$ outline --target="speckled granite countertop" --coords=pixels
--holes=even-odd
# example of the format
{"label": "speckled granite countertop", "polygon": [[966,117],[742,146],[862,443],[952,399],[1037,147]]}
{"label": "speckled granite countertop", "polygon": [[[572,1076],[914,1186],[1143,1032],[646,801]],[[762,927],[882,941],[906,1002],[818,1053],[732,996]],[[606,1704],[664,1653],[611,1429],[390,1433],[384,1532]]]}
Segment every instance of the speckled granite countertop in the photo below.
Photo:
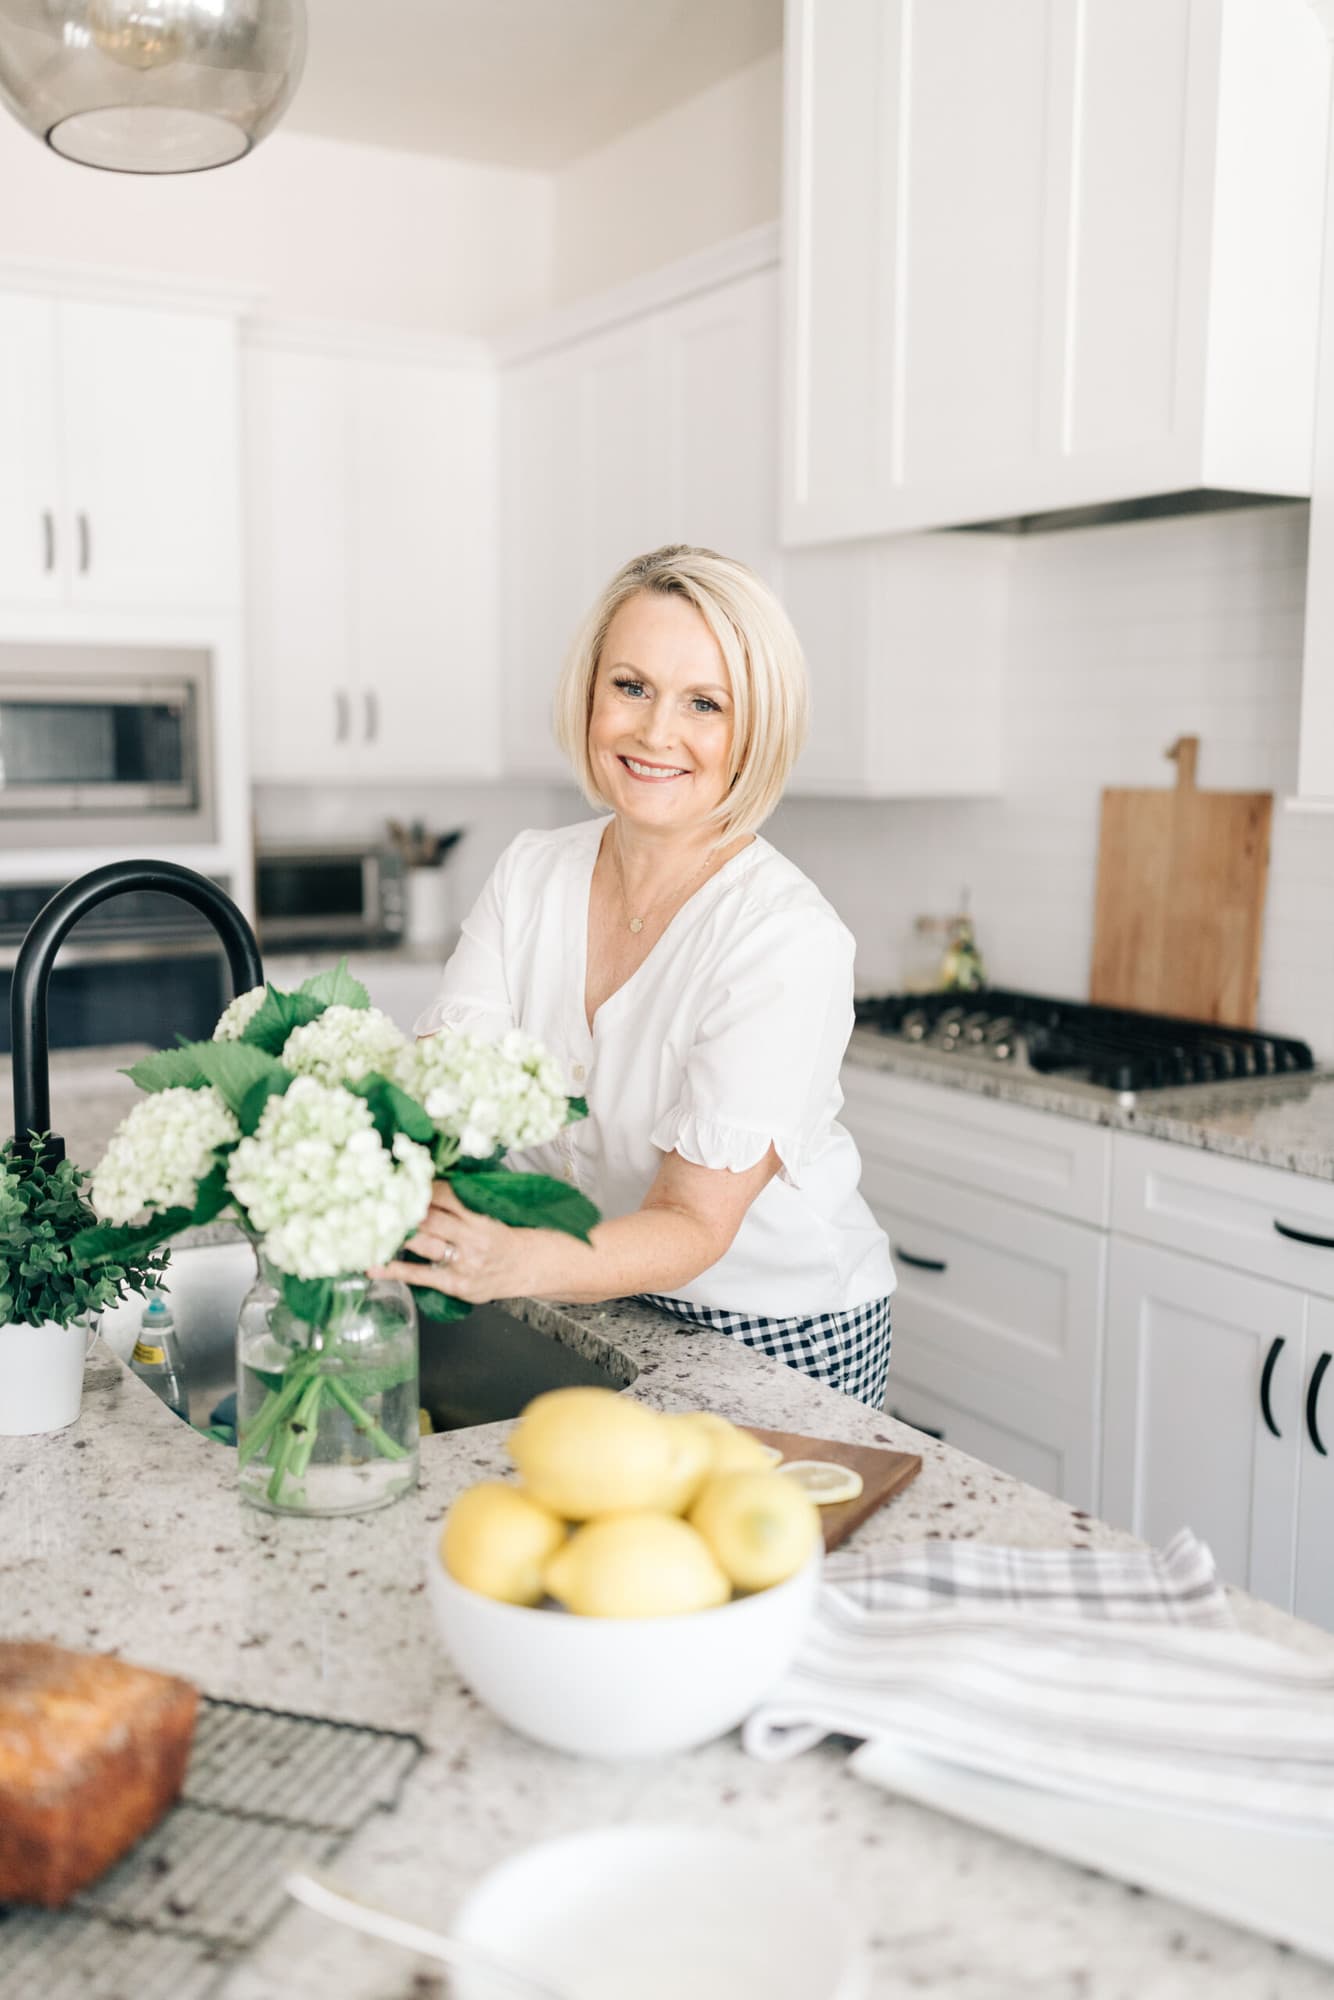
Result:
{"label": "speckled granite countertop", "polygon": [[[874,2000],[920,1991],[962,2000],[1114,2000],[1152,1994],[1183,2000],[1329,2000],[1334,1975],[1261,1940],[959,1824],[849,1778],[844,1749],[829,1745],[782,1767],[750,1762],[734,1737],[655,1766],[604,1766],[568,1759],[518,1739],[464,1691],[433,1637],[422,1575],[427,1530],[463,1485],[503,1470],[503,1425],[424,1440],[419,1492],[376,1516],[329,1522],[281,1521],[238,1505],[229,1453],[184,1428],[100,1346],[93,1355],[79,1424],[47,1438],[0,1441],[0,1631],[110,1650],[191,1676],[213,1694],[419,1731],[429,1747],[393,1815],[372,1820],[339,1859],[338,1874],[363,1892],[438,1926],[485,1870],[524,1844],[590,1825],[638,1821],[723,1825],[802,1843],[874,1937]],[[586,1350],[610,1343],[639,1367],[633,1393],[664,1409],[709,1406],[771,1427],[920,1449],[921,1478],[860,1532],[864,1546],[942,1535],[1039,1546],[1104,1546],[1124,1538],[1066,1506],[714,1334],[690,1334],[649,1310],[622,1306],[524,1309],[536,1322]],[[414,1961],[293,1911],[226,1985],[230,2000],[410,2000]],[[1248,1600],[1237,1600],[1244,1624],[1313,1651],[1334,1641]]]}
{"label": "speckled granite countertop", "polygon": [[[1258,1083],[1216,1093],[1201,1089],[1156,1098],[1151,1108],[1131,1110],[1001,1069],[976,1069],[932,1060],[870,1030],[856,1029],[849,1044],[848,1062],[1053,1113],[1334,1181],[1334,1074],[1273,1085]],[[64,1135],[69,1156],[85,1165],[94,1166],[115,1126],[139,1096],[121,1070],[149,1051],[145,1046],[59,1051],[51,1058],[51,1102],[54,1127]],[[0,1134],[11,1126],[8,1065],[0,1061]]]}
{"label": "speckled granite countertop", "polygon": [[1334,1181],[1334,1074],[1240,1085],[1214,1091],[1199,1086],[1177,1093],[1155,1093],[1151,1104],[1128,1109],[1062,1084],[1059,1078],[1037,1080],[1021,1071],[949,1062],[866,1028],[857,1028],[850,1041],[847,1062],[1044,1111]]}

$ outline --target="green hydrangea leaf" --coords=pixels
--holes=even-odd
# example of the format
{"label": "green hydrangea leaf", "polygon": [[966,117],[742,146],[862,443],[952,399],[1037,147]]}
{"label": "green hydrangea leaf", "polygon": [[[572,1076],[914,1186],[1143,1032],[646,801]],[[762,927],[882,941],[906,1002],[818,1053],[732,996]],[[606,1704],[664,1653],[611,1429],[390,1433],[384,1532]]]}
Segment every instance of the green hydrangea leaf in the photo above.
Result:
{"label": "green hydrangea leaf", "polygon": [[197,1186],[195,1203],[187,1226],[197,1227],[212,1222],[230,1202],[231,1196],[227,1182],[225,1161],[219,1160]]}
{"label": "green hydrangea leaf", "polygon": [[332,1280],[325,1278],[305,1280],[285,1271],[281,1278],[281,1292],[284,1300],[297,1319],[310,1326],[321,1327],[327,1322],[331,1310],[334,1293]]}
{"label": "green hydrangea leaf", "polygon": [[575,1122],[588,1117],[588,1103],[583,1097],[568,1097],[567,1102],[567,1124]]}
{"label": "green hydrangea leaf", "polygon": [[429,1286],[413,1286],[413,1294],[420,1317],[442,1323],[454,1322],[467,1317],[472,1309],[471,1305]]}
{"label": "green hydrangea leaf", "polygon": [[128,1267],[146,1256],[192,1223],[192,1210],[179,1205],[161,1212],[143,1223],[120,1225],[104,1222],[85,1229],[74,1236],[69,1245],[70,1254],[76,1261],[88,1265],[117,1263]]}
{"label": "green hydrangea leaf", "polygon": [[264,1109],[272,1097],[284,1094],[294,1079],[286,1069],[279,1066],[275,1071],[259,1077],[244,1094],[237,1112],[238,1123],[244,1136],[252,1136],[258,1128]]}
{"label": "green hydrangea leaf", "polygon": [[323,1012],[326,1004],[302,991],[287,994],[269,984],[263,1001],[238,1038],[241,1044],[255,1047],[275,1057],[279,1055],[294,1028],[308,1024]]}
{"label": "green hydrangea leaf", "polygon": [[285,1089],[293,1078],[271,1054],[240,1040],[191,1044],[205,1077],[218,1091],[231,1110],[239,1116],[248,1094],[264,1079],[283,1080],[281,1087]]}
{"label": "green hydrangea leaf", "polygon": [[197,1058],[196,1049],[202,1045],[186,1044],[180,1047],[154,1053],[121,1072],[145,1092],[155,1092],[174,1087],[204,1088],[208,1080]]}
{"label": "green hydrangea leaf", "polygon": [[437,1136],[433,1122],[418,1101],[396,1084],[377,1071],[344,1086],[351,1092],[363,1098],[370,1108],[376,1129],[387,1148],[398,1131],[418,1144],[431,1145]]}
{"label": "green hydrangea leaf", "polygon": [[588,1243],[591,1229],[601,1219],[597,1207],[577,1189],[563,1181],[544,1175],[501,1170],[497,1172],[472,1172],[450,1177],[450,1184],[460,1201],[474,1212],[486,1215],[512,1226],[556,1229]]}
{"label": "green hydrangea leaf", "polygon": [[321,1009],[333,1005],[341,1005],[361,1010],[370,1007],[370,997],[366,988],[349,972],[346,958],[342,958],[334,969],[314,975],[301,983],[298,993],[319,1003]]}

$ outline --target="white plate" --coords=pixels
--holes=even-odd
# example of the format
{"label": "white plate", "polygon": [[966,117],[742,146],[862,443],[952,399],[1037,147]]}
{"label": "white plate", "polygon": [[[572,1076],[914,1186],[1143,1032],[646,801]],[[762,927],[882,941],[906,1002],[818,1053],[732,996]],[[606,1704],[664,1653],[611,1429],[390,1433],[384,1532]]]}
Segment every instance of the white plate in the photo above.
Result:
{"label": "white plate", "polygon": [[[450,1928],[457,1938],[501,1951],[513,1962],[568,1988],[573,2000],[766,2000],[866,2000],[865,1957],[827,1888],[828,1868],[785,1847],[686,1825],[622,1825],[589,1830],[526,1848],[489,1873],[467,1899]],[[456,1978],[463,2000],[489,2000],[494,1988],[470,1975]]]}
{"label": "white plate", "polygon": [[1334,1963],[1334,1837],[1320,1833],[1295,1833],[1155,1809],[1091,1801],[1022,1785],[918,1755],[889,1742],[868,1742],[851,1756],[855,1775],[960,1819],[1198,1909]]}

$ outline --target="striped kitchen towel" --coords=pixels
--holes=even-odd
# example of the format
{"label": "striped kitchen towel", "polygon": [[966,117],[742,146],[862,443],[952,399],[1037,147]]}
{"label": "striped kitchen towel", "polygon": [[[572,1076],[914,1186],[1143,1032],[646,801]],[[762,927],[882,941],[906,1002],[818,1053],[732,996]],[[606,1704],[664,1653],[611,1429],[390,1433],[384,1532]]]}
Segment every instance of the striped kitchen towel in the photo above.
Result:
{"label": "striped kitchen towel", "polygon": [[792,1757],[830,1735],[897,1742],[920,1753],[1023,1783],[1071,1794],[1327,1831],[1334,1830],[1334,1638],[1325,1653],[1301,1654],[1237,1631],[1208,1549],[1185,1530],[1163,1550],[1045,1551],[942,1542],[830,1562],[814,1622],[793,1668],[744,1724],[744,1747],[765,1761]]}

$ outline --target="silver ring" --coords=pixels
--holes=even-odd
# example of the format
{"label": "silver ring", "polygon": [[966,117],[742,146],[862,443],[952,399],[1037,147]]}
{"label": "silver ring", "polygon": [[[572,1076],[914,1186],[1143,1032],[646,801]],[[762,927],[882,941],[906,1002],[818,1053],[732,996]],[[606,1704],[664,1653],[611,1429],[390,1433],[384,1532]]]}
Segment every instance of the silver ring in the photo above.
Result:
{"label": "silver ring", "polygon": [[447,1265],[456,1260],[457,1248],[451,1243],[445,1242],[442,1246],[437,1262]]}

